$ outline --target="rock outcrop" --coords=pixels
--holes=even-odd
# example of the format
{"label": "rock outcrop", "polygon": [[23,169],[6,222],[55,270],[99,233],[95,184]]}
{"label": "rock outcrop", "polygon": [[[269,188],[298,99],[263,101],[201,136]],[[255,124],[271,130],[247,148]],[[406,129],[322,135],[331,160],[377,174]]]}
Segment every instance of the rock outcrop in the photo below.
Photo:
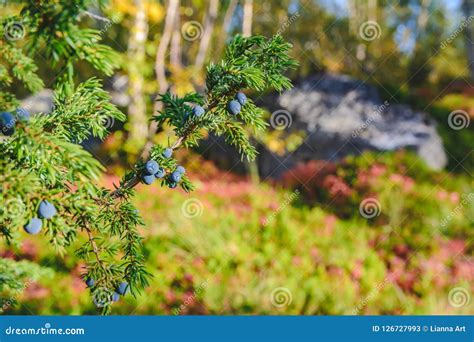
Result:
{"label": "rock outcrop", "polygon": [[[381,98],[376,88],[363,82],[343,75],[321,74],[304,80],[296,84],[294,88],[275,97],[263,98],[260,104],[273,111],[271,125],[289,132],[293,130],[303,130],[306,134],[304,142],[296,151],[279,156],[261,146],[258,164],[262,177],[278,178],[282,173],[293,167],[299,162],[313,159],[336,160],[351,154],[359,154],[366,150],[379,151],[391,151],[403,149],[414,150],[432,169],[441,169],[446,165],[447,159],[441,139],[436,130],[435,122],[422,112],[412,110],[407,105],[399,104]],[[208,143],[206,155],[215,160],[226,158],[226,166],[242,170],[243,165],[236,165],[239,156],[219,139],[211,137]]]}

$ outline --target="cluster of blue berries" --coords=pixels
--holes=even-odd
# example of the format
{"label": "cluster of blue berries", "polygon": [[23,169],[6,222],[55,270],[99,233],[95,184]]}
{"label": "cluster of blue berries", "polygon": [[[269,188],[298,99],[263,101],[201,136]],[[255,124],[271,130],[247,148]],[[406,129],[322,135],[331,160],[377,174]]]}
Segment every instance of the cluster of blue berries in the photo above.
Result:
{"label": "cluster of blue berries", "polygon": [[21,121],[26,122],[30,120],[30,113],[26,110],[21,108],[16,110],[14,114],[9,112],[0,112],[0,131],[3,135],[8,136],[13,135],[17,121]]}
{"label": "cluster of blue berries", "polygon": [[[120,296],[123,296],[127,294],[129,289],[129,284],[126,282],[120,282],[113,293],[112,293],[110,298],[112,302],[117,302],[120,298]],[[92,288],[95,284],[95,280],[91,278],[87,278],[85,281],[87,287]],[[99,301],[96,301],[96,298],[93,298],[94,302],[95,305],[99,307],[103,306],[104,303],[99,303]]]}
{"label": "cluster of blue berries", "polygon": [[170,180],[169,185],[170,188],[176,188],[177,185],[180,181],[182,177],[185,173],[185,168],[181,166],[179,166],[170,174],[169,179]]}
{"label": "cluster of blue berries", "polygon": [[144,170],[142,177],[142,181],[146,184],[149,185],[153,183],[156,177],[157,178],[163,178],[165,175],[165,171],[161,168],[157,162],[153,160],[148,160],[145,165]]}
{"label": "cluster of blue berries", "polygon": [[229,102],[227,108],[230,114],[235,115],[239,114],[242,108],[245,104],[247,100],[247,98],[245,94],[241,92],[240,92],[236,94],[235,99]]}
{"label": "cluster of blue berries", "polygon": [[24,227],[24,229],[28,234],[35,235],[39,233],[42,227],[42,219],[49,219],[56,215],[57,211],[54,205],[47,200],[43,200],[40,204],[37,212],[39,217],[35,217],[30,220]]}
{"label": "cluster of blue berries", "polygon": [[[150,185],[154,182],[155,178],[164,178],[166,175],[166,171],[162,168],[159,165],[155,160],[150,160],[146,162],[141,179],[145,184]],[[181,166],[178,166],[175,171],[172,172],[169,176],[169,188],[175,188],[181,179],[185,172],[185,168]],[[162,152],[163,157],[167,158],[171,158],[173,151],[171,148],[167,148]]]}

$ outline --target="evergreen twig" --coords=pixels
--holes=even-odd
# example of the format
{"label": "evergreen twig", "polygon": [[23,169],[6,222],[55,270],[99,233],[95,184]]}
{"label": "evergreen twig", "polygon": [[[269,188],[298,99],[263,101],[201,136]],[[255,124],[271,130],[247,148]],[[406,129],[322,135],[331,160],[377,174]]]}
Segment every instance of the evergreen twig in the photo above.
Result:
{"label": "evergreen twig", "polygon": [[[96,185],[104,170],[103,166],[79,144],[91,135],[103,139],[108,133],[107,121],[125,121],[125,115],[112,104],[99,79],[93,78],[76,85],[74,81],[75,64],[79,61],[87,62],[98,71],[110,76],[117,65],[117,53],[107,46],[99,43],[101,34],[96,30],[81,27],[81,17],[91,5],[91,0],[73,0],[69,2],[40,2],[29,0],[24,2],[20,15],[0,20],[0,28],[21,17],[28,33],[29,43],[20,48],[12,41],[0,40],[0,106],[2,111],[17,113],[19,102],[13,88],[16,82],[22,82],[25,88],[33,92],[40,90],[43,86],[32,56],[39,47],[43,47],[47,56],[61,73],[55,86],[54,110],[48,115],[36,115],[28,121],[15,119],[10,136],[0,139],[1,156],[0,161],[0,200],[3,205],[0,209],[0,235],[9,244],[16,245],[21,238],[21,228],[38,214],[40,203],[46,200],[56,208],[57,216],[42,220],[41,231],[61,254],[76,240],[85,240],[75,253],[87,263],[82,277],[95,281],[90,287],[95,303],[102,307],[102,313],[108,313],[112,302],[109,295],[123,282],[127,282],[133,296],[148,285],[151,275],[145,268],[142,240],[137,228],[145,223],[130,201],[136,187],[143,179],[145,161],[139,160],[123,178],[114,191]],[[272,88],[280,91],[290,87],[291,83],[283,74],[287,69],[295,67],[296,63],[288,56],[291,46],[278,36],[269,39],[259,36],[245,38],[238,35],[228,46],[223,62],[207,67],[206,90],[205,96],[192,92],[180,98],[168,92],[159,96],[163,109],[152,117],[159,128],[167,125],[173,128],[176,138],[170,146],[153,145],[147,159],[155,160],[162,169],[161,185],[173,188],[179,184],[186,192],[193,191],[193,186],[187,175],[180,175],[180,181],[171,180],[171,176],[178,168],[178,161],[171,156],[165,156],[166,149],[174,150],[196,147],[206,131],[223,136],[242,153],[242,157],[255,158],[256,150],[249,140],[245,128],[249,127],[257,131],[265,129],[266,124],[262,117],[262,111],[249,99],[235,115],[229,113],[228,105],[240,91],[259,92]],[[192,115],[195,106],[202,106],[203,115]],[[105,303],[97,302],[98,296],[105,294]],[[13,284],[8,274],[3,278]],[[33,267],[24,268],[37,273]]]}

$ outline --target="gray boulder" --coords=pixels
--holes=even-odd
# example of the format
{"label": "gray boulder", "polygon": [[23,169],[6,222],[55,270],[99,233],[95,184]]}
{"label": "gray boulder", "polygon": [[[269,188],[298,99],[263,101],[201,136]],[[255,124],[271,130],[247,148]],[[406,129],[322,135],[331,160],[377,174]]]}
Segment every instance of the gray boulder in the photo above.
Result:
{"label": "gray boulder", "polygon": [[[285,92],[278,96],[267,96],[257,102],[273,113],[269,123],[276,129],[283,129],[287,134],[295,130],[306,132],[306,136],[303,144],[295,151],[281,156],[270,151],[263,146],[258,146],[259,153],[258,164],[260,175],[265,178],[269,177],[277,178],[300,162],[316,159],[335,161],[348,155],[359,154],[366,150],[377,151],[391,151],[403,149],[414,150],[432,169],[441,169],[447,165],[447,159],[440,136],[437,134],[435,122],[424,113],[412,110],[408,106],[391,101],[382,100],[376,88],[363,82],[344,75],[320,74],[298,82],[293,89]],[[220,138],[211,135],[201,146],[201,152],[208,158],[214,160],[222,167],[237,172],[245,172],[249,167],[241,162],[239,154]],[[33,112],[50,112],[53,104],[51,90],[45,90],[23,101],[22,106]],[[111,92],[113,102],[119,105],[127,105],[127,99],[124,95],[125,79],[114,80]]]}
{"label": "gray boulder", "polygon": [[[334,161],[351,154],[359,154],[365,151],[391,151],[403,149],[414,150],[432,169],[441,169],[447,165],[447,159],[441,139],[436,130],[435,122],[422,112],[415,111],[404,105],[382,100],[376,88],[363,82],[343,75],[321,74],[306,79],[297,83],[293,89],[285,92],[278,96],[270,96],[261,100],[260,104],[268,108],[273,113],[269,123],[275,128],[284,129],[286,133],[295,130],[303,130],[306,134],[304,142],[296,151],[280,156],[268,151],[264,146],[259,147],[260,154],[258,163],[261,176],[266,177],[278,178],[281,174],[295,166],[298,162],[317,159]],[[224,156],[226,165],[238,170],[243,170],[246,166],[237,164],[238,155],[223,144],[221,140],[211,137],[208,143],[206,155],[212,159],[221,160]]]}

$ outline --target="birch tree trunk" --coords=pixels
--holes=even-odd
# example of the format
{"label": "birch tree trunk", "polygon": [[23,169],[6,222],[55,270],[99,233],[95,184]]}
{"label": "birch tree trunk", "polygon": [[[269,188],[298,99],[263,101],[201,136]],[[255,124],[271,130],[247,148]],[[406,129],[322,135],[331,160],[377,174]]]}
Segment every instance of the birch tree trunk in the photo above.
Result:
{"label": "birch tree trunk", "polygon": [[170,57],[170,62],[173,67],[174,68],[178,69],[182,68],[182,52],[181,39],[182,39],[180,27],[181,23],[180,18],[179,11],[176,11],[174,22],[174,28],[171,40]]}
{"label": "birch tree trunk", "polygon": [[225,15],[223,21],[223,31],[226,32],[229,30],[232,19],[236,8],[238,3],[238,0],[231,0],[228,7]]}
{"label": "birch tree trunk", "polygon": [[143,0],[134,0],[136,11],[133,26],[129,37],[128,46],[129,74],[129,87],[130,103],[128,107],[128,129],[129,135],[127,143],[131,144],[131,147],[140,149],[143,145],[147,136],[148,128],[148,122],[146,114],[146,104],[144,94],[144,77],[142,71],[142,66],[145,62],[145,44],[148,32],[148,27],[147,18],[144,5]]}
{"label": "birch tree trunk", "polygon": [[[165,21],[165,25],[162,37],[158,46],[156,58],[155,63],[155,71],[158,83],[158,92],[161,93],[165,92],[168,88],[168,83],[166,77],[166,53],[168,49],[173,31],[174,23],[176,18],[179,5],[179,0],[169,0]],[[155,113],[157,108],[155,107]]]}
{"label": "birch tree trunk", "polygon": [[216,49],[216,56],[220,56],[227,40],[231,22],[235,12],[238,2],[238,0],[231,0],[225,14],[222,25],[222,30],[223,34],[219,37],[218,46]]}
{"label": "birch tree trunk", "polygon": [[[176,18],[178,14],[179,4],[179,0],[169,0],[167,8],[163,33],[158,46],[155,62],[155,72],[158,84],[158,93],[162,93],[166,92],[169,86],[166,77],[166,53],[170,44]],[[140,156],[143,158],[147,157],[151,148],[153,145],[153,138],[156,133],[157,127],[157,123],[153,120],[148,127],[148,138]],[[162,105],[159,101],[155,101],[154,108],[154,113],[156,113],[160,110]]]}
{"label": "birch tree trunk", "polygon": [[421,3],[421,8],[420,13],[417,19],[417,33],[416,31],[417,37],[421,36],[425,33],[429,18],[429,7],[431,4],[431,0],[422,0]]}
{"label": "birch tree trunk", "polygon": [[245,0],[243,11],[243,21],[242,26],[243,36],[247,37],[252,35],[252,31],[253,11],[253,0]]}
{"label": "birch tree trunk", "polygon": [[208,52],[218,12],[219,2],[218,0],[210,0],[208,12],[206,16],[202,38],[200,42],[199,50],[196,58],[195,65],[196,70],[201,70],[204,65],[207,53]]}

